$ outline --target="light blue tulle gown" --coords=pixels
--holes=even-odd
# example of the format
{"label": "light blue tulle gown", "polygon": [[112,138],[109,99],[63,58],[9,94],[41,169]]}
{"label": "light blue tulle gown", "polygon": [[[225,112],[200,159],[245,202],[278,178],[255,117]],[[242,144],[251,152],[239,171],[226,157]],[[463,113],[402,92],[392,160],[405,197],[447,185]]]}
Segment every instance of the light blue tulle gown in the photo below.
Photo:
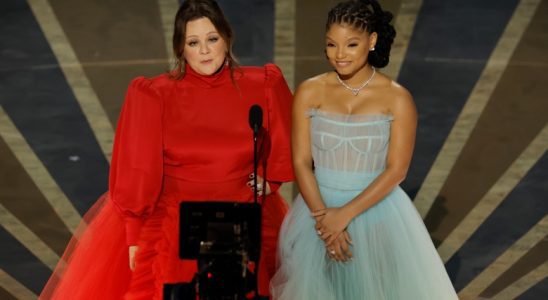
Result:
{"label": "light blue tulle gown", "polygon": [[[400,187],[396,187],[380,202],[352,220],[347,229],[353,241],[353,260],[345,263],[332,261],[328,256],[324,242],[317,236],[314,226],[315,222],[301,195],[297,197],[283,224],[280,241],[280,269],[270,284],[274,299],[285,300],[353,300],[362,299],[381,300],[385,299],[430,300],[458,299],[440,258],[419,215],[409,198]],[[328,207],[339,207],[351,200],[366,188],[385,168],[392,116],[386,115],[354,115],[334,114],[312,109],[309,113],[311,120],[312,153],[315,167],[315,175],[323,200]]]}

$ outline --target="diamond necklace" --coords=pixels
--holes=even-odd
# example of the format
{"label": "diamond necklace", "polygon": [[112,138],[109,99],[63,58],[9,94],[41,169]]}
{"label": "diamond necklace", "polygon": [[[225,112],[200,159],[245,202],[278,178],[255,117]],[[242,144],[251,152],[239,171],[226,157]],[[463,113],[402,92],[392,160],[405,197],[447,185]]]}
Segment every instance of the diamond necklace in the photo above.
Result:
{"label": "diamond necklace", "polygon": [[357,96],[361,90],[367,86],[373,78],[376,72],[375,68],[373,66],[372,68],[373,72],[369,79],[364,82],[361,86],[357,88],[353,88],[346,84],[340,77],[338,73],[336,73],[337,77],[337,79],[342,86],[351,91],[354,96]]}

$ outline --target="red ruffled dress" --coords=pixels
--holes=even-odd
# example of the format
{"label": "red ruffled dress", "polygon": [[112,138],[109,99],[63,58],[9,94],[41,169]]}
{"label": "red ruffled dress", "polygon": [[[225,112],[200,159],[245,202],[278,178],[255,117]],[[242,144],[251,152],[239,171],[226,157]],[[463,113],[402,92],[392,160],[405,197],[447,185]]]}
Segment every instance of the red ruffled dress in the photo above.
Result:
{"label": "red ruffled dress", "polygon": [[[263,110],[262,160],[260,174],[265,174],[274,191],[283,182],[291,181],[293,177],[290,149],[290,120],[292,96],[278,67],[269,63],[263,67],[244,67],[234,72],[235,85],[232,81],[229,68],[223,68],[217,75],[201,76],[187,66],[184,80],[172,80],[165,74],[151,79],[139,77],[130,84],[117,128],[110,174],[109,191],[89,211],[41,295],[42,299],[162,299],[163,283],[190,282],[197,269],[196,261],[178,259],[178,210],[180,201],[229,200],[244,202],[253,202],[253,193],[246,184],[253,169],[253,153],[252,132],[248,123],[249,108],[254,104],[259,104]],[[279,229],[287,209],[284,201],[275,191],[263,201],[261,258],[259,265],[259,294],[267,296],[270,278],[275,272],[276,248]],[[139,245],[135,270],[131,272],[128,265],[128,245]]]}

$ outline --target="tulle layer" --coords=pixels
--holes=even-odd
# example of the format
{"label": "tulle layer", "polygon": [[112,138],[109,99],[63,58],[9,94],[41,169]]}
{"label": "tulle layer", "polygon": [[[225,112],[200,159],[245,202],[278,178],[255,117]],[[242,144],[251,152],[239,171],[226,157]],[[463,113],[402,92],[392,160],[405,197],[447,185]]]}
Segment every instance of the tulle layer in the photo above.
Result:
{"label": "tulle layer", "polygon": [[[317,235],[314,228],[314,221],[302,197],[298,196],[282,227],[280,242],[280,269],[272,281],[271,291],[274,299],[326,300],[345,299],[381,299],[434,300],[457,299],[456,294],[426,229],[419,215],[406,194],[398,187],[385,197],[382,201],[353,220],[348,227],[348,231],[353,241],[351,248],[354,260],[344,263],[333,262],[327,255],[324,243]],[[324,170],[316,168],[316,175],[322,196],[328,207],[338,207],[357,196],[378,174],[356,173]]]}
{"label": "tulle layer", "polygon": [[[178,236],[179,216],[178,196],[164,196],[159,201],[152,215],[148,217],[140,233],[135,271],[131,272],[129,268],[128,251],[125,240],[125,230],[124,221],[106,195],[99,199],[86,215],[50,279],[41,294],[39,299],[97,299],[114,300],[125,299],[162,300],[163,284],[170,283],[190,282],[197,270],[197,262],[192,260],[180,260],[178,256],[179,234]],[[263,205],[261,256],[259,264],[259,293],[266,296],[269,292],[269,283],[276,270],[276,254],[279,229],[287,209],[285,202],[278,194],[268,195]]]}
{"label": "tulle layer", "polygon": [[115,209],[105,193],[86,214],[66,249],[54,272],[41,293],[39,298],[60,300],[71,299],[96,299],[117,300],[122,299],[124,294],[127,290],[131,277],[131,272],[128,266],[128,249],[125,243],[124,221]]}

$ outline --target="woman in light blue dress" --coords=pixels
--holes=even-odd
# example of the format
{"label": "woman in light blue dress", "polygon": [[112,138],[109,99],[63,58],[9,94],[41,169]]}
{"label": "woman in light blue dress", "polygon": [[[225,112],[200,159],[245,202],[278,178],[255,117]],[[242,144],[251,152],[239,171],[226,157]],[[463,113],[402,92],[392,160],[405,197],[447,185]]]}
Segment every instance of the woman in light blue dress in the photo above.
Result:
{"label": "woman in light blue dress", "polygon": [[300,85],[294,98],[292,147],[294,168],[300,192],[282,226],[279,254],[280,268],[270,285],[274,299],[293,300],[334,300],[381,299],[432,300],[457,299],[456,294],[422,220],[408,197],[398,185],[406,176],[414,146],[417,116],[412,97],[407,90],[376,70],[386,66],[395,31],[389,23],[393,15],[383,11],[376,1],[348,1],[335,6],[328,14],[326,40],[326,56],[335,70],[309,79]]}

